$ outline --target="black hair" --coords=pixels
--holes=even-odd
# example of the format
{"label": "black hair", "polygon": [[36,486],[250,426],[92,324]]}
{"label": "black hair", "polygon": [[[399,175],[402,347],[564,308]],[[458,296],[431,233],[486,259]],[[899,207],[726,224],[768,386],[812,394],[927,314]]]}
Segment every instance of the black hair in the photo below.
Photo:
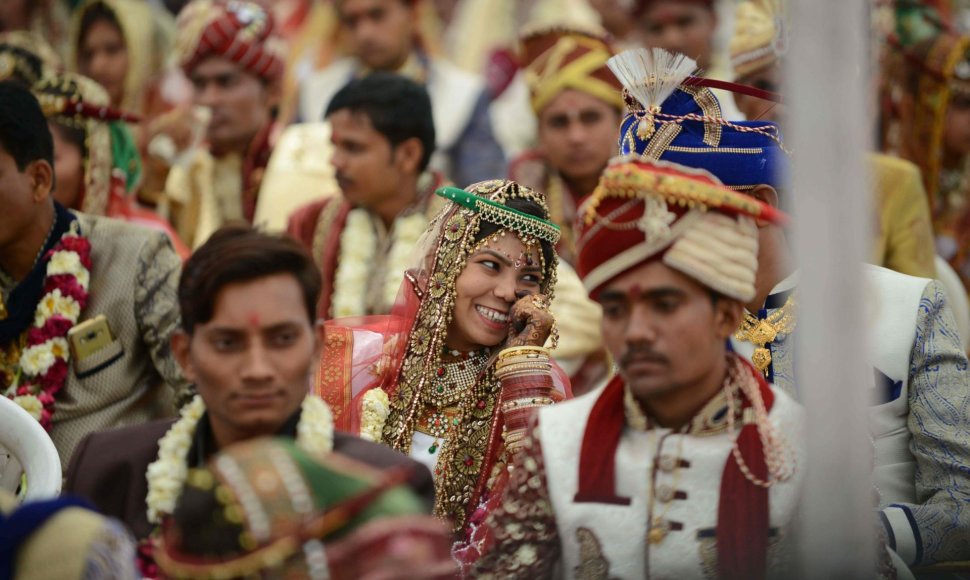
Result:
{"label": "black hair", "polygon": [[423,148],[420,170],[426,169],[435,148],[435,132],[430,98],[425,88],[411,80],[396,74],[384,72],[376,72],[364,77],[353,80],[337,92],[326,109],[325,118],[342,109],[367,115],[375,130],[385,136],[393,148],[410,138],[418,138]]}
{"label": "black hair", "polygon": [[179,284],[178,295],[183,330],[191,336],[196,325],[208,323],[214,315],[216,297],[222,288],[232,283],[247,282],[278,274],[290,274],[295,277],[301,288],[308,317],[312,325],[316,318],[316,312],[322,286],[321,275],[312,258],[303,247],[291,238],[263,233],[249,226],[232,225],[221,228],[193,253],[184,266]]}
{"label": "black hair", "polygon": [[[522,198],[513,198],[507,200],[504,205],[515,210],[547,220],[549,219],[548,212],[534,201]],[[483,219],[480,221],[479,230],[473,239],[478,242],[494,234],[505,227]],[[549,268],[555,256],[555,250],[552,244],[545,240],[539,240],[540,246],[544,263]],[[549,271],[544,271],[542,276],[548,276]]]}
{"label": "black hair", "polygon": [[53,140],[45,117],[37,100],[29,90],[16,82],[8,80],[0,82],[0,145],[14,160],[19,171],[24,171],[29,164],[38,160],[43,160],[53,166]]}
{"label": "black hair", "polygon": [[110,6],[103,2],[95,2],[88,7],[84,12],[81,18],[79,29],[80,33],[77,39],[78,45],[74,48],[80,53],[82,45],[88,33],[91,26],[98,21],[103,21],[107,22],[116,28],[124,39],[124,33],[117,15]]}

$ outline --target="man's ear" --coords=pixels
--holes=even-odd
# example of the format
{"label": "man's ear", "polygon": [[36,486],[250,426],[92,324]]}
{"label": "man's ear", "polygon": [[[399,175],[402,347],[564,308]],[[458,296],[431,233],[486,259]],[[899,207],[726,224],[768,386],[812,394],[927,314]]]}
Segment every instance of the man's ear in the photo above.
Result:
{"label": "man's ear", "polygon": [[282,76],[263,85],[267,104],[271,109],[280,107],[282,99],[283,85]]}
{"label": "man's ear", "polygon": [[190,351],[191,337],[182,330],[178,330],[171,336],[171,346],[173,355],[180,367],[184,376],[192,383],[196,383],[196,378],[190,358]]}
{"label": "man's ear", "polygon": [[[777,190],[771,186],[766,184],[761,184],[754,187],[749,193],[749,195],[774,208],[779,208],[779,196]],[[757,222],[758,227],[763,227],[770,224],[769,222],[758,219]]]}
{"label": "man's ear", "polygon": [[734,334],[740,326],[743,318],[744,307],[740,301],[723,296],[719,296],[718,300],[714,303],[715,325],[715,331],[718,337],[725,340]]}
{"label": "man's ear", "polygon": [[326,336],[325,322],[322,318],[318,318],[315,322],[313,327],[315,346],[314,351],[318,358],[322,351]]}
{"label": "man's ear", "polygon": [[423,156],[424,150],[422,143],[418,138],[412,137],[398,144],[394,150],[394,158],[399,167],[404,173],[416,175],[420,173],[419,168]]}
{"label": "man's ear", "polygon": [[32,193],[32,198],[36,204],[43,201],[51,196],[54,184],[54,173],[52,165],[45,160],[39,159],[30,163],[27,168],[27,172],[31,179]]}

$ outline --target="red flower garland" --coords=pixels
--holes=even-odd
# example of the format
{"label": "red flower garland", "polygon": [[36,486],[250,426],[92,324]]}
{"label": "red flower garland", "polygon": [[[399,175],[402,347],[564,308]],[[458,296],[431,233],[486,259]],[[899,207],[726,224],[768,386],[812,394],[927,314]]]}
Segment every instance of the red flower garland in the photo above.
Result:
{"label": "red flower garland", "polygon": [[[38,305],[33,326],[27,330],[26,345],[18,361],[20,374],[22,380],[19,385],[14,380],[15,389],[8,389],[7,395],[38,419],[46,431],[51,429],[56,394],[65,386],[69,371],[68,364],[70,354],[66,340],[67,333],[74,327],[87,303],[91,261],[90,257],[91,245],[87,239],[80,236],[75,222],[71,228],[45,256],[47,271],[43,288],[44,293]],[[42,372],[30,373],[25,367],[25,358],[33,355],[44,357],[37,364],[44,368]],[[70,257],[69,252],[77,255],[77,263]],[[45,304],[50,313],[45,316]],[[54,260],[62,255],[65,260]]]}

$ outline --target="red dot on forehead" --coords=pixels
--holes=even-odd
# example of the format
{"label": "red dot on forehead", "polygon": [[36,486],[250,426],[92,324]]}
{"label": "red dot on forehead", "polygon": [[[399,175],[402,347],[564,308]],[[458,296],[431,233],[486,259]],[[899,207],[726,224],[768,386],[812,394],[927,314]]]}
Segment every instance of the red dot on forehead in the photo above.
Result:
{"label": "red dot on forehead", "polygon": [[247,321],[251,327],[255,328],[259,328],[261,320],[260,317],[257,313],[249,313],[247,316]]}
{"label": "red dot on forehead", "polygon": [[643,293],[643,288],[638,284],[633,284],[627,292],[628,299],[632,301],[637,301]]}

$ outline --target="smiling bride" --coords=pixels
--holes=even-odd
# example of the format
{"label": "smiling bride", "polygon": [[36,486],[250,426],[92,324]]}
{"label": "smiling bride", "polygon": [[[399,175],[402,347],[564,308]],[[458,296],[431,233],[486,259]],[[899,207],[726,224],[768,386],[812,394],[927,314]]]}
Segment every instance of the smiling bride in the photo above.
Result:
{"label": "smiling bride", "polygon": [[490,498],[497,497],[534,409],[570,397],[568,379],[551,358],[546,339],[554,346],[556,341],[555,319],[549,310],[558,259],[554,250],[560,229],[548,220],[548,208],[541,194],[511,181],[486,181],[462,189],[441,187],[436,193],[448,201],[432,222],[415,249],[416,265],[407,271],[392,315],[328,322],[325,344],[315,383],[317,392],[331,404],[338,427],[387,444],[430,466],[434,475],[436,491],[434,514],[451,522],[458,545],[463,545],[488,510]]}

